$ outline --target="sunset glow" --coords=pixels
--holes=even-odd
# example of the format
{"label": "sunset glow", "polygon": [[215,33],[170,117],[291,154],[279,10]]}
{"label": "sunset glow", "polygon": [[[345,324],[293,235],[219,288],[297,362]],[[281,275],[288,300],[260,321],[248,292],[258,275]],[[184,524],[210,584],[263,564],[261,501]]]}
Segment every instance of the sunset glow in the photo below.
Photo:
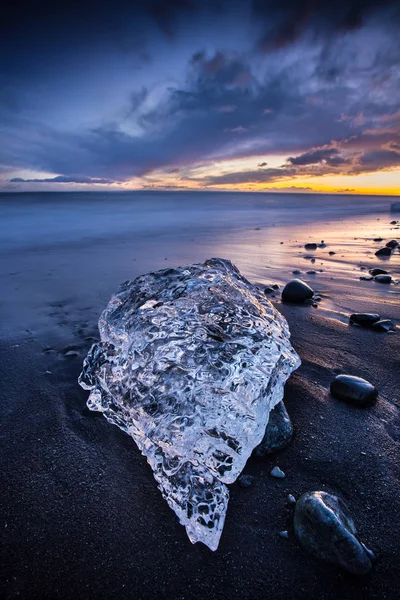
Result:
{"label": "sunset glow", "polygon": [[[206,2],[176,3],[163,7],[151,1],[146,9],[125,3],[118,12],[103,4],[83,17],[66,5],[57,7],[56,37],[51,15],[41,19],[40,13],[11,14],[1,42],[4,53],[0,106],[0,189],[4,191],[169,189],[274,191],[396,195],[400,193],[400,65],[396,3],[339,4],[332,12],[328,5],[311,8],[308,3],[290,4],[285,8],[275,4],[235,0],[222,10]],[[115,23],[104,30],[103,22]],[[14,45],[19,35],[24,44]]]}

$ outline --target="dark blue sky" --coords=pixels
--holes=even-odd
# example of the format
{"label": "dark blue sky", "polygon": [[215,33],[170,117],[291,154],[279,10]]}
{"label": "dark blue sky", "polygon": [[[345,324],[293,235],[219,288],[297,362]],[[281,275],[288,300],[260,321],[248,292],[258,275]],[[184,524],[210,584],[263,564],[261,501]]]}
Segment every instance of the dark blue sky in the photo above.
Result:
{"label": "dark blue sky", "polygon": [[400,2],[352,1],[318,2],[311,0],[221,1],[176,0],[172,2],[148,1],[144,9],[132,2],[15,2],[0,13],[0,188],[4,190],[57,189],[203,188],[208,189],[301,189],[400,192]]}

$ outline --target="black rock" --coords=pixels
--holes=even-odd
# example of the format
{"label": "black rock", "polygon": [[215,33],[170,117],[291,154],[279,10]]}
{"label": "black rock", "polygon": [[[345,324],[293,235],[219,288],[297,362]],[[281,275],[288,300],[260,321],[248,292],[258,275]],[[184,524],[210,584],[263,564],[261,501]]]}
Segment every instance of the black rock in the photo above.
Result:
{"label": "black rock", "polygon": [[385,270],[380,268],[374,268],[369,271],[369,272],[371,275],[375,277],[375,276],[383,274],[383,275],[389,273]]}
{"label": "black rock", "polygon": [[285,473],[277,466],[276,466],[271,470],[270,475],[275,478],[282,479],[286,477]]}
{"label": "black rock", "polygon": [[390,275],[386,274],[383,274],[375,276],[375,281],[376,281],[383,284],[390,284],[392,280],[392,278]]}
{"label": "black rock", "polygon": [[398,241],[393,239],[386,243],[386,247],[392,249],[394,249],[398,247],[399,246],[399,242]]}
{"label": "black rock", "polygon": [[365,406],[374,402],[378,395],[377,389],[370,383],[364,379],[354,376],[341,374],[335,377],[330,386],[330,390],[332,395],[337,398],[343,400],[356,406]]}
{"label": "black rock", "polygon": [[264,289],[264,293],[267,294],[265,295],[273,293],[275,291],[273,287],[269,286]]}
{"label": "black rock", "polygon": [[316,271],[314,270],[310,270],[306,272],[307,274],[312,275],[316,274]]}
{"label": "black rock", "polygon": [[379,237],[380,238],[374,238],[373,241],[375,242],[379,242],[383,241],[383,238]]}
{"label": "black rock", "polygon": [[297,538],[304,548],[317,557],[340,567],[353,574],[360,575],[368,573],[372,567],[371,559],[373,555],[357,537],[357,532],[353,521],[347,507],[342,500],[335,496],[321,491],[304,493],[296,503],[294,518],[294,531]]}
{"label": "black rock", "polygon": [[274,408],[269,415],[269,419],[263,439],[257,447],[253,451],[253,455],[259,457],[263,457],[286,447],[291,441],[293,434],[293,426],[283,401],[280,401]]}
{"label": "black rock", "polygon": [[297,269],[291,272],[294,274],[301,274],[301,271]]}
{"label": "black rock", "polygon": [[316,250],[318,246],[317,245],[316,243],[309,243],[305,244],[304,248],[307,250]]}
{"label": "black rock", "polygon": [[375,255],[378,256],[390,256],[391,254],[391,249],[387,247],[383,248],[382,248],[375,252]]}
{"label": "black rock", "polygon": [[279,536],[285,539],[289,539],[289,535],[287,530],[284,530],[279,532]]}
{"label": "black rock", "polygon": [[279,290],[280,286],[277,284],[273,284],[271,287],[275,290]]}
{"label": "black rock", "polygon": [[333,251],[331,251],[330,250],[329,255],[332,255],[330,256],[337,254]]}
{"label": "black rock", "polygon": [[249,475],[241,475],[238,480],[240,487],[244,488],[248,488],[252,486],[254,479],[254,477]]}
{"label": "black rock", "polygon": [[302,303],[306,300],[310,299],[314,296],[314,292],[303,280],[295,279],[287,283],[282,292],[282,300],[286,302],[297,303]]}
{"label": "black rock", "polygon": [[373,324],[373,329],[379,331],[384,332],[393,331],[395,330],[395,326],[391,320],[379,320]]}
{"label": "black rock", "polygon": [[363,327],[372,327],[373,324],[379,321],[380,317],[378,314],[366,313],[355,313],[350,315],[349,320],[351,324],[355,323]]}
{"label": "black rock", "polygon": [[398,221],[394,220],[389,223],[392,225],[394,225],[398,223],[396,222]]}

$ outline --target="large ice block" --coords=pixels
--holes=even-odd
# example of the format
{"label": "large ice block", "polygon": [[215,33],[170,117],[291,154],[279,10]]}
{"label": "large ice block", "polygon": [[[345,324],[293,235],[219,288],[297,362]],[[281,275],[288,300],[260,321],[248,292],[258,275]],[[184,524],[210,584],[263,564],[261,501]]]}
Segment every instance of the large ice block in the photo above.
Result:
{"label": "large ice block", "polygon": [[154,272],[123,283],[112,298],[99,320],[100,342],[93,345],[85,361],[79,381],[83,388],[90,390],[88,405],[90,409],[102,412],[107,419],[131,435],[151,466],[163,496],[177,515],[192,542],[201,541],[213,550],[217,549],[223,527],[229,496],[227,485],[235,481],[253,450],[262,440],[271,410],[282,399],[284,385],[291,372],[299,366],[300,360],[290,343],[287,322],[258,288],[245,279],[230,261],[214,258],[203,263]]}

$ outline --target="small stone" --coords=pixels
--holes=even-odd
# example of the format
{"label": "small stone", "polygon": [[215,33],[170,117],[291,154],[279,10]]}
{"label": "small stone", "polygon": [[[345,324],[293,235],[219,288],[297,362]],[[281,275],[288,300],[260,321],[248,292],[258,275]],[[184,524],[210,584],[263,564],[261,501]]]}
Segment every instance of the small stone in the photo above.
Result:
{"label": "small stone", "polygon": [[373,241],[375,242],[379,242],[383,241],[383,238],[379,237],[378,238],[374,238]]}
{"label": "small stone", "polygon": [[335,496],[321,491],[304,493],[297,502],[294,517],[294,532],[300,543],[313,555],[328,562],[335,564],[353,574],[360,575],[368,573],[372,567],[372,557],[370,552],[358,538],[355,526],[347,507],[342,500]]}
{"label": "small stone", "polygon": [[296,504],[296,499],[292,494],[288,494],[287,499],[287,503],[288,505],[292,505]]}
{"label": "small stone", "polygon": [[301,274],[301,271],[297,269],[291,272],[294,274]]}
{"label": "small stone", "polygon": [[271,471],[270,473],[273,477],[282,479],[285,478],[285,473],[277,466],[275,466]]}
{"label": "small stone", "polygon": [[360,276],[360,280],[363,281],[369,281],[373,280],[373,277],[371,276]]}
{"label": "small stone", "polygon": [[330,255],[332,256],[336,254],[336,252],[332,251],[330,251],[329,254]]}
{"label": "small stone", "polygon": [[305,244],[304,248],[307,250],[316,250],[318,246],[317,245],[316,243],[309,243]]}
{"label": "small stone", "polygon": [[314,295],[314,291],[306,283],[299,279],[295,279],[287,283],[282,292],[282,300],[286,302],[297,303],[302,303],[306,300],[311,299]]}
{"label": "small stone", "polygon": [[389,275],[382,274],[376,276],[375,279],[376,282],[384,284],[390,284],[392,281],[392,277]]}
{"label": "small stone", "polygon": [[316,271],[314,270],[309,270],[305,273],[311,275],[315,275],[316,273]]}
{"label": "small stone", "polygon": [[350,324],[354,324],[355,323],[364,327],[372,327],[373,324],[379,321],[380,317],[379,314],[367,313],[355,313],[351,314],[349,318]]}
{"label": "small stone", "polygon": [[374,269],[370,269],[369,272],[371,275],[375,277],[375,276],[383,274],[388,274],[388,271],[385,270],[380,268],[372,268]]}
{"label": "small stone", "polygon": [[315,263],[315,258],[312,258],[311,261],[311,263]]}
{"label": "small stone", "polygon": [[280,531],[279,534],[280,537],[285,539],[289,539],[288,531],[286,530],[282,530],[284,531]]}
{"label": "small stone", "polygon": [[251,487],[255,478],[253,476],[247,475],[243,475],[239,477],[238,482],[241,488],[247,488]]}
{"label": "small stone", "polygon": [[393,239],[386,243],[386,247],[391,248],[389,249],[394,249],[398,247],[399,246],[399,242],[398,241]]}
{"label": "small stone", "polygon": [[319,302],[323,299],[319,296],[315,296],[314,299],[315,302]]}
{"label": "small stone", "polygon": [[280,286],[277,284],[273,284],[271,287],[275,290],[279,290]]}
{"label": "small stone", "polygon": [[375,255],[378,256],[390,256],[391,254],[391,249],[386,247],[384,248],[382,248],[375,252]]}
{"label": "small stone", "polygon": [[391,225],[395,225],[398,223],[396,222],[398,221],[394,220],[390,222]]}
{"label": "small stone", "polygon": [[265,295],[273,293],[275,290],[270,286],[269,286],[264,289],[264,293],[267,294]]}
{"label": "small stone", "polygon": [[335,397],[356,406],[365,406],[374,402],[378,395],[377,389],[370,383],[364,379],[359,377],[342,374],[335,377],[330,386],[331,394]]}
{"label": "small stone", "polygon": [[282,449],[288,446],[293,436],[293,426],[283,401],[280,401],[270,413],[268,422],[263,439],[258,446],[255,447],[253,451],[253,456],[259,457],[263,457]]}
{"label": "small stone", "polygon": [[391,320],[379,320],[373,324],[373,329],[378,331],[387,332],[395,331],[395,326]]}

